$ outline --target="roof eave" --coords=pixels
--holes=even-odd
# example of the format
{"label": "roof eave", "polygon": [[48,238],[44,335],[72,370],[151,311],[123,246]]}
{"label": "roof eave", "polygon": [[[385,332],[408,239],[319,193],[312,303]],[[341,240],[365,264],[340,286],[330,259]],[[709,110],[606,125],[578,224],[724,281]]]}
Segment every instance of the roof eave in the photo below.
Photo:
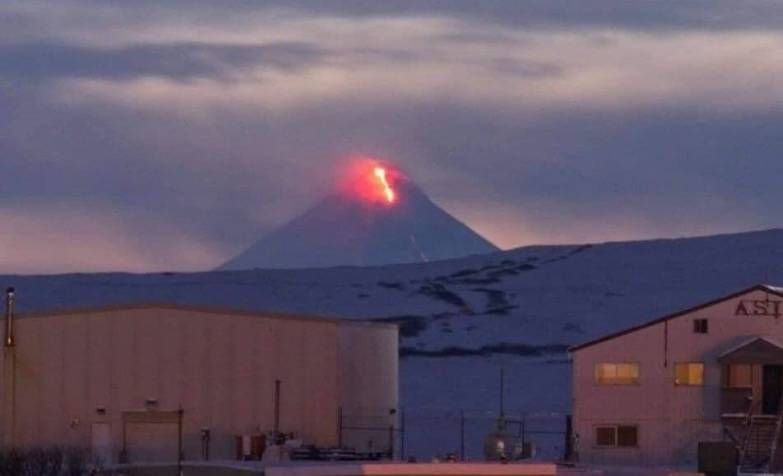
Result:
{"label": "roof eave", "polygon": [[783,289],[765,284],[758,284],[751,287],[709,301],[680,311],[657,318],[640,325],[635,326],[589,341],[573,346],[568,349],[569,353],[575,352],[591,346],[629,334],[637,331],[684,315],[689,314],[714,305],[740,296],[751,292],[761,290],[783,297]]}

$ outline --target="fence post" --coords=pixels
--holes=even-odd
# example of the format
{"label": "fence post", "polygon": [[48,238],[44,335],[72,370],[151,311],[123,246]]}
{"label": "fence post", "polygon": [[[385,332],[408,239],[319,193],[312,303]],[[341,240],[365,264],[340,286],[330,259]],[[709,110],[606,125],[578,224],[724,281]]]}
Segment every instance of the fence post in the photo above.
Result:
{"label": "fence post", "polygon": [[465,418],[464,409],[460,409],[460,460],[465,462]]}
{"label": "fence post", "polygon": [[526,441],[526,414],[523,414],[521,424],[521,440],[523,447]]}
{"label": "fence post", "polygon": [[401,440],[400,445],[401,459],[405,461],[405,443],[406,431],[405,410],[406,409],[402,408],[400,414],[401,421],[400,428],[400,436]]}
{"label": "fence post", "polygon": [[393,424],[389,426],[389,458],[391,461],[394,457],[394,439],[395,437],[394,426]]}
{"label": "fence post", "polygon": [[338,407],[338,447],[341,448],[343,447],[343,411],[342,406]]}
{"label": "fence post", "polygon": [[184,411],[181,405],[178,411],[178,449],[177,472],[178,476],[183,476],[183,461],[184,457],[183,444],[183,419]]}
{"label": "fence post", "polygon": [[569,461],[573,455],[573,436],[572,415],[566,415],[566,427],[565,431],[564,454],[564,460]]}
{"label": "fence post", "polygon": [[277,438],[279,434],[280,430],[280,404],[281,380],[277,379],[275,382],[274,405],[274,429],[275,437]]}

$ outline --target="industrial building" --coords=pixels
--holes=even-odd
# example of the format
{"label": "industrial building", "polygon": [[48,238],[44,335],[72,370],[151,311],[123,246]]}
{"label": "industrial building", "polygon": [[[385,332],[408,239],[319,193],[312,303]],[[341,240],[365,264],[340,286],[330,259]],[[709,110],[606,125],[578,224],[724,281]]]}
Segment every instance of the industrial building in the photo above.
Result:
{"label": "industrial building", "polygon": [[573,420],[577,457],[583,462],[638,465],[695,466],[698,460],[699,442],[709,442],[738,455],[737,463],[745,472],[767,472],[780,470],[783,452],[780,448],[783,383],[783,289],[765,285],[759,285],[572,348],[573,364]]}
{"label": "industrial building", "polygon": [[[12,291],[7,302],[2,358],[0,432],[4,446],[68,446],[92,449],[105,463],[163,461],[213,459],[232,459],[264,440],[248,435],[287,434],[305,443],[325,447],[342,445],[362,450],[385,450],[391,447],[398,403],[398,331],[395,325],[360,321],[236,311],[177,305],[145,304],[14,315]],[[380,430],[344,431],[341,424],[341,415],[370,415]]]}

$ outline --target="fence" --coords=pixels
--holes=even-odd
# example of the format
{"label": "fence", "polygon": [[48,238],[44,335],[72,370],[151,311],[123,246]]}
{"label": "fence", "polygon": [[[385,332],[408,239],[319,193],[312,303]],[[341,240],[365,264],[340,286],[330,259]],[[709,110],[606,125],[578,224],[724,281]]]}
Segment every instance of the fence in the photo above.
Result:
{"label": "fence", "polygon": [[[402,459],[414,458],[420,461],[427,461],[437,457],[442,459],[450,455],[460,460],[484,460],[484,438],[497,427],[498,415],[496,410],[467,409],[461,410],[416,408],[403,408],[399,412],[387,411],[340,413],[340,445],[356,448],[360,452],[391,454]],[[505,411],[506,431],[523,442],[532,444],[535,459],[558,460],[568,455],[569,416],[558,413],[536,413],[517,411]]]}

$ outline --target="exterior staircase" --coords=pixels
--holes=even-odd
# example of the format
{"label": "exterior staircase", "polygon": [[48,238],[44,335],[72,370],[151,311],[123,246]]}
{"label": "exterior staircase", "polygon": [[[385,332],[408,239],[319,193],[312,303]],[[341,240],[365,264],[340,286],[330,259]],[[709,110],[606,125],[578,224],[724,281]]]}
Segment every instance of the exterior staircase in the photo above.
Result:
{"label": "exterior staircase", "polygon": [[780,439],[781,425],[781,414],[777,415],[752,415],[748,427],[740,454],[740,462],[739,469],[741,473],[770,473],[777,464],[776,457]]}

